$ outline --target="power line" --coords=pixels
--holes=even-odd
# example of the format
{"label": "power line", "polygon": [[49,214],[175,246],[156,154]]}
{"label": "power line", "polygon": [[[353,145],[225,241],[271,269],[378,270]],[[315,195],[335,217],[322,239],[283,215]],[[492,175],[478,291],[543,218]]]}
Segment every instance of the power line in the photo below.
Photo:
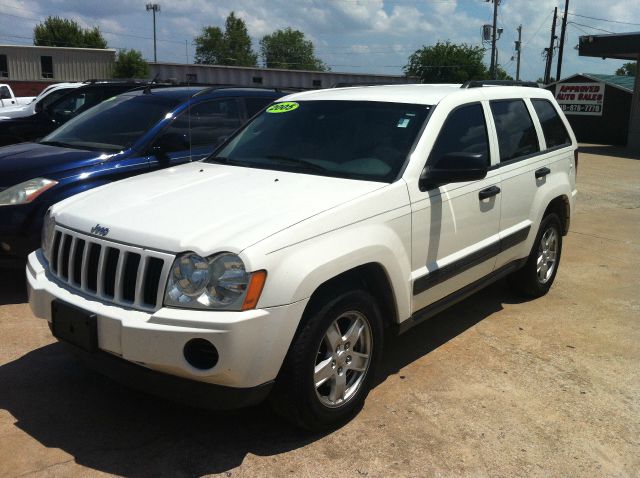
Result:
{"label": "power line", "polygon": [[599,28],[589,25],[587,25],[575,22],[568,22],[568,23],[581,26],[583,27],[590,28],[594,30],[602,31],[603,32],[612,34],[617,33],[611,31]]}
{"label": "power line", "polygon": [[[147,37],[139,35],[129,34],[120,32],[116,32],[105,30],[100,29],[100,32],[103,33],[112,35],[128,37],[147,40],[153,40],[153,37]],[[38,18],[28,17],[7,13],[2,13],[2,16],[8,16],[16,18],[38,22],[44,22],[43,18]],[[157,41],[176,43],[183,44],[185,40],[176,40],[162,39],[158,38]],[[0,3],[0,6],[15,8],[32,13],[36,13],[35,12],[22,8],[14,7]]]}
{"label": "power line", "polygon": [[522,43],[524,44],[528,44],[532,42],[537,36],[541,30],[544,24],[545,25],[546,24],[549,18],[552,14],[554,12],[550,11],[543,21],[541,22],[539,26],[536,30],[535,33],[526,41]]}
{"label": "power line", "polygon": [[565,12],[569,15],[595,20],[607,22],[627,25],[640,26],[640,23],[636,23],[620,21],[600,18],[588,16],[570,12]]}

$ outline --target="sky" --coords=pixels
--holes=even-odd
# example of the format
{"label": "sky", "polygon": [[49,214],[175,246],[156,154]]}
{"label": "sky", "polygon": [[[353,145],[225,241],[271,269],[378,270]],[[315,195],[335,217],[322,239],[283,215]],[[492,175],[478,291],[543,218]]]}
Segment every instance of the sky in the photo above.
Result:
{"label": "sky", "polygon": [[[245,21],[256,52],[260,38],[274,30],[289,27],[302,31],[316,46],[316,55],[337,72],[400,74],[411,53],[425,45],[432,45],[439,41],[481,45],[481,25],[491,23],[493,4],[487,0],[154,0],[162,9],[157,15],[157,61],[185,63],[193,61],[194,52],[193,39],[206,25],[223,26],[226,17],[232,10]],[[153,60],[152,15],[145,8],[147,0],[0,0],[0,44],[32,44],[33,27],[51,14],[73,19],[84,27],[98,26],[112,49],[133,48],[141,51],[146,60]],[[624,61],[579,57],[576,47],[580,35],[640,31],[640,0],[570,0],[562,78],[577,73],[614,73]],[[516,64],[514,42],[517,38],[517,26],[522,25],[521,78],[534,81],[544,73],[543,48],[548,47],[554,6],[562,13],[565,0],[500,0],[498,26],[504,30],[498,42],[498,62],[509,74],[515,77]],[[485,59],[488,65],[490,53],[488,48]],[[552,71],[555,76],[555,60]]]}

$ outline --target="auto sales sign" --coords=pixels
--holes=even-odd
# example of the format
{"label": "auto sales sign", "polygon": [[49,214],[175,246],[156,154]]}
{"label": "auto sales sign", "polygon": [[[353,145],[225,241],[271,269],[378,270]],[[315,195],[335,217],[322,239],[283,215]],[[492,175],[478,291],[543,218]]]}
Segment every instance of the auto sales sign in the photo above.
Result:
{"label": "auto sales sign", "polygon": [[597,83],[560,83],[556,84],[555,98],[566,115],[585,115],[602,116],[605,87],[604,83]]}

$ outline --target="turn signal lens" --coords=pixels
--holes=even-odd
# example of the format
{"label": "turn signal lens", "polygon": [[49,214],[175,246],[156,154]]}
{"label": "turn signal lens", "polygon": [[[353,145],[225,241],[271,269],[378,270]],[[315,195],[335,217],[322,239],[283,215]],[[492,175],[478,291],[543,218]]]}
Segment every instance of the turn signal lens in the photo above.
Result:
{"label": "turn signal lens", "polygon": [[251,277],[245,298],[242,305],[241,310],[247,310],[255,308],[257,304],[264,286],[266,279],[267,273],[263,270],[251,273]]}

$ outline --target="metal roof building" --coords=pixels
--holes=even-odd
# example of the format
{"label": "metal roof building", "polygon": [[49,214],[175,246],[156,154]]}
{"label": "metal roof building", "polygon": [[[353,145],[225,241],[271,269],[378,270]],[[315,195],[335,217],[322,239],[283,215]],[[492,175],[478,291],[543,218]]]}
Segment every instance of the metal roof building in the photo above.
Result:
{"label": "metal roof building", "polygon": [[161,62],[149,62],[151,79],[157,76],[159,81],[174,81],[188,83],[219,85],[231,85],[256,87],[308,89],[328,88],[337,84],[366,83],[385,83],[389,84],[404,83],[417,83],[419,79],[398,75],[391,75],[327,72],[296,70],[241,67],[215,65],[167,63]]}
{"label": "metal roof building", "polygon": [[9,83],[18,95],[28,95],[26,90],[30,88],[34,90],[36,94],[49,83],[111,78],[116,53],[115,49],[99,49],[33,46],[19,45],[0,45],[0,83]]}
{"label": "metal roof building", "polygon": [[[589,35],[579,37],[579,56],[595,57],[604,59],[607,58],[613,58],[640,62],[640,32],[629,32],[625,33],[602,35]],[[636,76],[630,101],[630,111],[627,117],[627,126],[628,134],[626,143],[629,148],[636,151],[640,151],[640,77]]]}
{"label": "metal roof building", "polygon": [[544,87],[552,92],[568,119],[576,135],[579,142],[603,144],[627,144],[629,132],[629,122],[635,77],[586,73],[572,75]]}

